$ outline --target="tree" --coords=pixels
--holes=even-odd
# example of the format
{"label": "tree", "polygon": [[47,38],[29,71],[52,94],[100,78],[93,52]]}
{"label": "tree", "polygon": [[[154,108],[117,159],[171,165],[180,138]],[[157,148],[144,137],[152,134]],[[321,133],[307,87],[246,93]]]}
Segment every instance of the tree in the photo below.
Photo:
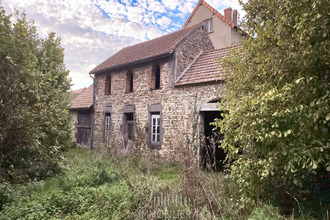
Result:
{"label": "tree", "polygon": [[68,111],[70,83],[68,79],[68,72],[63,63],[64,52],[60,45],[60,39],[55,37],[54,33],[49,34],[48,38],[40,39],[36,33],[36,29],[32,22],[27,22],[24,13],[20,18],[18,12],[16,21],[5,14],[5,10],[1,6],[0,17],[0,133],[0,171],[2,180],[23,181],[30,179],[40,179],[54,174],[60,170],[61,152],[70,145],[70,117]]}
{"label": "tree", "polygon": [[215,123],[225,134],[222,146],[228,154],[228,160],[234,163],[231,168],[232,176],[243,190],[245,202],[254,199],[272,199],[289,213],[296,202],[311,201],[319,207],[320,202],[325,205],[329,204],[330,159],[329,132],[330,115],[329,110],[329,74],[330,22],[329,15],[330,7],[329,0],[308,0],[304,1],[288,0],[252,0],[242,4],[246,12],[244,29],[250,37],[244,40],[243,45],[229,56],[219,61],[226,67],[226,90],[222,99],[223,110],[229,110],[229,114],[224,116],[224,120]]}

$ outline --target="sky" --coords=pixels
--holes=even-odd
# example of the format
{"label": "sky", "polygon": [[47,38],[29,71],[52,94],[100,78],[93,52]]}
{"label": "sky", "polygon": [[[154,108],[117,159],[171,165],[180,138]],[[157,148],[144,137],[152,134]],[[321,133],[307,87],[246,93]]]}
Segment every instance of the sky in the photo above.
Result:
{"label": "sky", "polygon": [[[65,51],[64,62],[67,69],[71,71],[69,75],[72,80],[72,89],[75,90],[80,88],[87,87],[92,84],[92,78],[88,75],[92,69],[124,47],[149,40],[181,29],[183,25],[198,2],[198,0],[2,0],[2,7],[4,7],[7,13],[14,13],[15,9],[21,12],[25,12],[28,20],[34,20],[38,33],[41,38],[47,37],[49,32],[55,32],[57,36],[61,38],[61,45]],[[206,2],[216,9],[222,14],[224,9],[230,7],[237,9],[242,17],[244,14],[237,0],[206,0]]]}

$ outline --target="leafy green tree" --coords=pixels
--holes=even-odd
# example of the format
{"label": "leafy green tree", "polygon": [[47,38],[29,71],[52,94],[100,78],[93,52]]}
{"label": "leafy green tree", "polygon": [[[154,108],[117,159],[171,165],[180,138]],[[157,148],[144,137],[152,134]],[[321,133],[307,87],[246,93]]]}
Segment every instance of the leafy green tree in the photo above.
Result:
{"label": "leafy green tree", "polygon": [[60,170],[61,152],[70,145],[70,117],[68,111],[70,81],[68,79],[68,72],[63,63],[64,50],[60,46],[60,39],[55,37],[54,33],[49,34],[48,38],[40,39],[36,33],[36,29],[33,23],[27,21],[24,14],[20,17],[17,12],[15,21],[12,16],[7,16],[5,11],[1,6],[0,11],[0,127],[0,180],[8,179],[14,181],[25,181],[31,179],[40,179],[54,174]]}
{"label": "leafy green tree", "polygon": [[222,144],[228,155],[228,160],[232,162],[231,172],[233,177],[241,188],[245,195],[242,199],[246,202],[258,199],[274,200],[277,204],[286,209],[281,211],[289,213],[296,204],[308,201],[319,207],[329,207],[330,164],[329,127],[330,122],[329,99],[329,78],[330,18],[329,14],[330,8],[329,0],[307,0],[303,1],[291,0],[252,0],[242,4],[246,12],[244,28],[248,35],[239,49],[232,51],[232,55],[219,61],[224,65],[227,73],[225,77],[226,87],[222,100],[223,110],[229,110],[229,114],[225,116],[224,120],[218,120],[215,124],[226,134]]}

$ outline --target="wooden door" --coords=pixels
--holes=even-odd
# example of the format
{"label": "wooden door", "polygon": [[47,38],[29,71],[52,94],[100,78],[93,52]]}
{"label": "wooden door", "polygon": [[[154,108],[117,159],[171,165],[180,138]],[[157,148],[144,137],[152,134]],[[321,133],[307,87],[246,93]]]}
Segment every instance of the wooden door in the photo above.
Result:
{"label": "wooden door", "polygon": [[91,139],[92,131],[91,126],[92,128],[92,116],[91,111],[79,111],[78,114],[78,119],[77,130],[76,141],[78,145],[85,146],[89,147],[91,143]]}

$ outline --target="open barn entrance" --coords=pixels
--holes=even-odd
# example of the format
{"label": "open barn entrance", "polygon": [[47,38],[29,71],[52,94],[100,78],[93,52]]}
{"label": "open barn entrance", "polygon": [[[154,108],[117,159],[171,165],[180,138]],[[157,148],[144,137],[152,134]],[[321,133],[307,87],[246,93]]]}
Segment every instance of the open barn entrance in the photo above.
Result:
{"label": "open barn entrance", "polygon": [[[223,171],[224,166],[224,162],[226,155],[224,151],[220,146],[219,141],[224,138],[217,128],[215,130],[215,126],[211,124],[216,119],[222,119],[221,112],[215,108],[211,108],[209,104],[207,108],[201,109],[201,123],[202,129],[201,127],[202,134],[204,138],[202,141],[200,152],[200,156],[201,168],[205,169],[217,171]],[[215,103],[209,103],[212,104],[217,104]]]}

